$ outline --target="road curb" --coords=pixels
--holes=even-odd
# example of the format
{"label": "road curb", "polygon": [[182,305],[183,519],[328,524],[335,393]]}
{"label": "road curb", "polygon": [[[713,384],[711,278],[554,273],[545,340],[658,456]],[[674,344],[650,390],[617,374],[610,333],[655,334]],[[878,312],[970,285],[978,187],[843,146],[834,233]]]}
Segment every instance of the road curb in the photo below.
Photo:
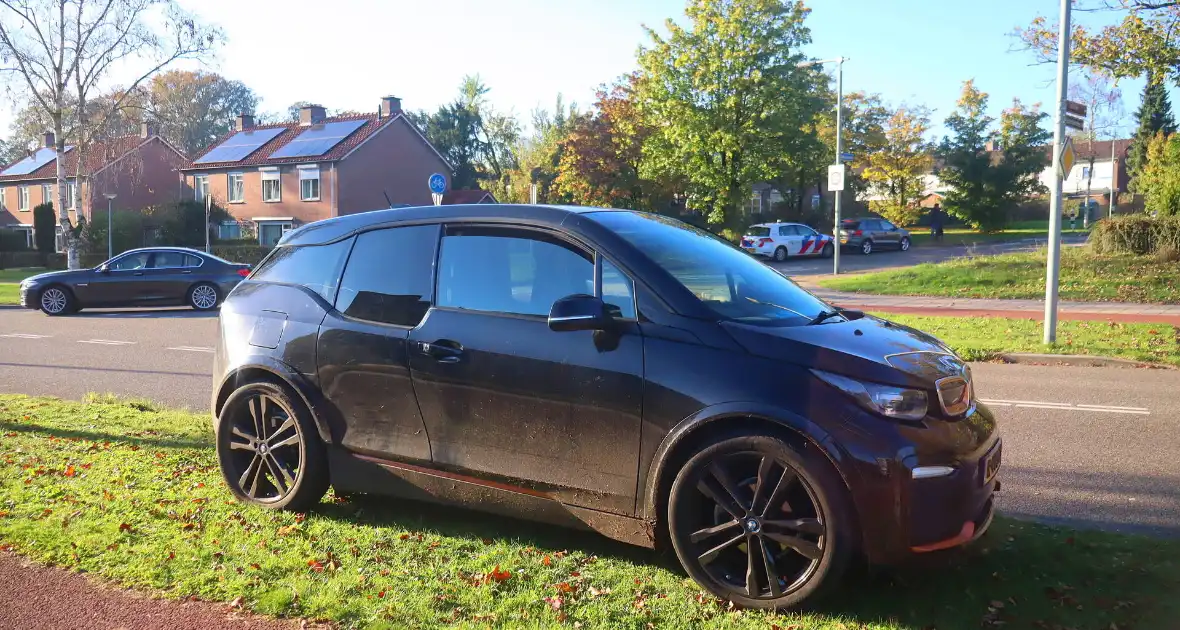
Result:
{"label": "road curb", "polygon": [[1176,369],[1172,366],[1162,364],[1103,356],[1030,353],[1002,353],[997,356],[1006,363],[1023,364],[1049,364],[1088,367],[1150,368],[1163,369]]}

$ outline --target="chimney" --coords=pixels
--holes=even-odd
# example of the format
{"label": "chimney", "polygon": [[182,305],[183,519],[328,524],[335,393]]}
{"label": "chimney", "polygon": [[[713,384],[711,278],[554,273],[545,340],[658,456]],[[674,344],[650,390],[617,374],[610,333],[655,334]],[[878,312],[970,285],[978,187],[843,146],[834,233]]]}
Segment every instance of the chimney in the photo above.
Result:
{"label": "chimney", "polygon": [[391,117],[400,113],[401,113],[401,99],[393,96],[386,96],[381,99],[380,109],[379,110],[381,118]]}
{"label": "chimney", "polygon": [[156,135],[156,129],[154,124],[150,122],[142,122],[140,128],[140,137],[144,139],[150,138]]}
{"label": "chimney", "polygon": [[252,129],[255,125],[255,123],[253,115],[248,113],[241,113],[236,117],[235,128],[236,131],[242,131]]}
{"label": "chimney", "polygon": [[300,126],[308,126],[322,123],[326,117],[324,106],[311,104],[301,107],[300,112]]}
{"label": "chimney", "polygon": [[48,148],[55,148],[55,134],[51,131],[46,131],[43,135],[43,147]]}

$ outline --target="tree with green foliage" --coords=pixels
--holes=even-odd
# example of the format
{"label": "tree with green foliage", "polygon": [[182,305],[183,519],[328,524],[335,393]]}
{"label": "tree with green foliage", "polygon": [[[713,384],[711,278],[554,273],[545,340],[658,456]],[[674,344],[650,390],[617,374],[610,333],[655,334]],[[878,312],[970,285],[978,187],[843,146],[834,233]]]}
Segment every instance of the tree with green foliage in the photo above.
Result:
{"label": "tree with green foliage", "polygon": [[863,178],[878,198],[869,201],[870,210],[898,225],[911,225],[921,216],[922,210],[920,203],[924,195],[924,177],[931,169],[933,162],[926,136],[930,129],[930,109],[920,106],[910,107],[903,105],[893,111],[885,125],[884,134],[885,142],[881,150],[868,154],[864,159]]}
{"label": "tree with green foliage", "polygon": [[52,202],[35,206],[33,210],[35,246],[38,251],[43,254],[53,254],[56,250],[56,234],[57,220]]}
{"label": "tree with green foliage", "polygon": [[1162,132],[1155,135],[1147,145],[1145,160],[1136,179],[1136,191],[1145,196],[1145,210],[1149,213],[1164,216],[1180,215],[1180,135],[1174,133],[1167,136]]}
{"label": "tree with green foliage", "polygon": [[[991,130],[994,119],[986,115],[988,95],[975,87],[973,79],[965,82],[956,110],[944,122],[952,134],[944,138],[938,150],[945,164],[938,175],[950,189],[945,197],[944,207],[949,213],[962,219],[981,231],[995,231],[1004,227],[1009,209],[1032,195],[1045,192],[1037,177],[1048,162],[1044,149],[1051,136],[1041,123],[1048,115],[1035,108],[1028,108],[1015,99],[1013,105],[1002,113],[999,130]],[[1001,148],[996,154],[988,150],[988,140],[996,140]]]}
{"label": "tree with green foliage", "polygon": [[775,0],[688,0],[685,27],[670,19],[666,23],[667,37],[647,28],[650,44],[639,49],[638,101],[643,114],[655,130],[645,147],[645,160],[654,175],[684,178],[692,205],[707,212],[709,222],[737,227],[739,206],[748,198],[753,183],[773,179],[785,169],[787,156],[807,140],[800,132],[823,106],[813,91],[815,69],[798,67],[805,58],[801,48],[812,40],[804,21],[809,12],[802,2]]}
{"label": "tree with green foliage", "polygon": [[532,113],[532,133],[527,136],[520,137],[510,146],[512,167],[505,170],[499,180],[488,182],[489,188],[500,201],[511,203],[529,203],[531,186],[536,184],[538,201],[544,203],[574,203],[573,199],[555,187],[559,167],[565,150],[563,142],[582,118],[575,103],[566,105],[562,96],[558,94],[552,111],[539,106]]}
{"label": "tree with green foliage", "polygon": [[1148,74],[1147,82],[1144,88],[1141,105],[1135,116],[1138,124],[1127,157],[1127,166],[1133,182],[1146,162],[1148,144],[1159,134],[1170,135],[1176,132],[1177,127],[1170,103],[1167,88],[1154,72]]}

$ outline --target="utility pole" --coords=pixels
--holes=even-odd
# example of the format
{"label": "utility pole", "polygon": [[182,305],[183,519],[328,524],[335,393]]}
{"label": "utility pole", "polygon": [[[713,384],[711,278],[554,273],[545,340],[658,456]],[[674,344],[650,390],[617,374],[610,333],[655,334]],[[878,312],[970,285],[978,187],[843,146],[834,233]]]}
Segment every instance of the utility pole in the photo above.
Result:
{"label": "utility pole", "polygon": [[1117,181],[1118,165],[1116,161],[1116,155],[1115,146],[1117,141],[1116,138],[1117,134],[1112,134],[1111,145],[1111,171],[1108,218],[1113,218],[1113,213],[1115,205],[1115,199],[1118,193],[1117,188]]}
{"label": "utility pole", "polygon": [[1070,22],[1072,0],[1060,0],[1060,17],[1058,51],[1057,97],[1054,124],[1053,168],[1055,176],[1050,205],[1048,252],[1046,271],[1046,293],[1043,343],[1052,344],[1056,339],[1060,261],[1062,183],[1062,151],[1066,143],[1065,126],[1071,29]]}
{"label": "utility pole", "polygon": [[[836,135],[836,145],[835,166],[842,167],[844,161],[842,157],[843,152],[842,137],[842,71],[843,63],[849,59],[843,57],[832,59],[801,62],[797,66],[801,68],[828,63],[837,63]],[[840,241],[841,217],[841,200],[843,193],[843,185],[839,190],[834,191],[834,219],[833,236],[835,243],[833,254],[833,274],[838,275],[840,271],[840,258],[841,250]]]}

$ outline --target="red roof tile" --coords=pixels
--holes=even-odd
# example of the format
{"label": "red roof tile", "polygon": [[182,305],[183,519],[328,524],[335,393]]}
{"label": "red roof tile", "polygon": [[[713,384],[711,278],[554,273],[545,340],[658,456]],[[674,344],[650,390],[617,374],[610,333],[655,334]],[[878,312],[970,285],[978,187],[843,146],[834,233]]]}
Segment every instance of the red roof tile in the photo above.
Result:
{"label": "red roof tile", "polygon": [[[137,135],[131,135],[92,143],[87,152],[85,165],[82,171],[83,176],[89,175],[127,154],[149,140]],[[51,160],[28,174],[0,176],[0,182],[52,179],[56,177],[56,160]],[[67,148],[63,161],[66,177],[71,178],[75,177],[77,164],[77,149]],[[1,172],[12,164],[0,168]]]}
{"label": "red roof tile", "polygon": [[[282,128],[284,131],[242,160],[224,162],[192,163],[185,166],[180,170],[200,170],[242,166],[276,165],[283,164],[331,161],[340,159],[386,125],[401,117],[400,113],[388,118],[381,118],[375,113],[370,114],[358,114],[326,118],[324,123],[354,120],[365,120],[366,124],[356,130],[326,153],[318,156],[308,156],[281,158],[269,157],[297,137],[306,129],[297,122],[257,125],[252,130]],[[233,130],[195,155],[196,160],[238,132]]]}
{"label": "red roof tile", "polygon": [[443,205],[448,205],[471,204],[480,203],[485,197],[489,197],[491,203],[496,203],[495,197],[489,192],[479,189],[471,190],[451,190],[445,193],[442,202]]}

